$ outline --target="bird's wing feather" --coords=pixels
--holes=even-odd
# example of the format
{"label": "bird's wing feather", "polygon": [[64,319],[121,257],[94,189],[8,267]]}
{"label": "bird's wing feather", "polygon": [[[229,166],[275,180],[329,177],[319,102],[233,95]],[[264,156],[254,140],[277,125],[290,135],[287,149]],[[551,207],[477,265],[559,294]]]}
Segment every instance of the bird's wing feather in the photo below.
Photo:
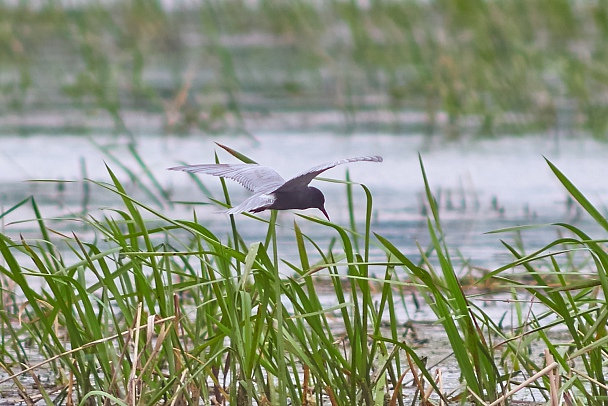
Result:
{"label": "bird's wing feather", "polygon": [[321,173],[336,166],[352,162],[364,161],[375,162],[381,162],[384,160],[379,156],[366,156],[364,157],[358,157],[342,159],[329,163],[322,164],[314,167],[295,177],[289,180],[275,190],[278,191],[285,192],[293,189],[297,189],[307,185],[317,176]]}
{"label": "bird's wing feather", "polygon": [[274,203],[275,199],[274,195],[270,194],[259,193],[252,196],[245,200],[237,206],[231,208],[222,212],[229,214],[236,214],[244,212],[249,212],[258,209],[264,210],[270,206]]}
{"label": "bird's wing feather", "polygon": [[271,168],[254,164],[203,164],[199,165],[191,165],[168,168],[169,170],[182,171],[193,173],[202,173],[215,176],[228,178],[236,181],[246,188],[255,193],[268,192],[279,187],[286,182],[278,173]]}

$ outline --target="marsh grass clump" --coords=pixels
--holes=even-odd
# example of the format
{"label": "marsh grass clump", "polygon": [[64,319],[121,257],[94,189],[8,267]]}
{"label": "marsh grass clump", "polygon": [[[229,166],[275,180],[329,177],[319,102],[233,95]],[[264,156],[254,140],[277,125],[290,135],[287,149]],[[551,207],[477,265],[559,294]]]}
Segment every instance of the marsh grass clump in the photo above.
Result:
{"label": "marsh grass clump", "polygon": [[[131,197],[110,167],[110,184],[89,180],[90,185],[117,196],[122,203],[99,212],[54,221],[79,221],[87,231],[85,237],[56,231],[43,216],[33,196],[1,214],[4,219],[26,206],[33,211],[38,237],[12,237],[7,233],[0,234],[1,309],[0,386],[11,385],[14,396],[28,402],[98,404],[321,404],[342,405],[409,404],[415,399],[427,404],[469,401],[481,405],[505,403],[524,389],[536,400],[601,405],[606,395],[603,370],[605,347],[605,241],[594,239],[572,225],[558,224],[572,234],[528,255],[505,243],[515,260],[484,276],[508,289],[516,306],[516,322],[509,330],[486,313],[460,281],[443,234],[439,211],[421,163],[430,213],[427,221],[431,244],[414,261],[387,239],[372,232],[372,194],[367,187],[345,180],[351,218],[349,229],[316,217],[301,215],[290,226],[298,254],[297,261],[284,259],[277,238],[278,223],[275,211],[269,219],[246,214],[267,230],[264,240],[248,244],[239,231],[238,217],[230,217],[231,232],[223,238],[210,232],[193,211],[191,219],[175,219]],[[412,342],[403,337],[402,302],[412,288],[435,313],[460,374],[460,381],[448,392],[442,387],[441,366],[426,365],[424,341]],[[551,168],[582,208],[604,226],[606,220],[552,163]],[[581,269],[564,269],[559,257],[574,252],[590,256],[593,277],[580,277]],[[303,222],[330,228],[336,237],[324,247],[301,231]],[[365,201],[365,215],[361,223],[355,216],[355,195]],[[370,261],[371,246],[381,247],[386,254],[385,261]],[[519,268],[535,282],[526,284],[506,271]],[[542,303],[541,311],[524,311],[523,300]],[[547,351],[543,361],[532,354],[538,343]],[[553,330],[565,331],[559,342],[554,340]],[[224,204],[230,201],[224,186]],[[25,385],[26,375],[34,381]]]}
{"label": "marsh grass clump", "polygon": [[[196,216],[191,220],[174,220],[130,197],[111,169],[112,184],[90,182],[121,197],[124,207],[108,209],[100,219],[91,214],[79,219],[95,232],[93,242],[52,231],[38,210],[35,199],[31,199],[42,238],[14,240],[3,234],[0,247],[6,265],[0,268],[6,281],[18,292],[9,298],[21,307],[4,306],[4,362],[7,379],[19,386],[19,376],[43,368],[56,380],[53,392],[39,383],[36,396],[21,390],[21,396],[31,400],[39,396],[54,402],[74,400],[94,404],[109,402],[154,404],[169,400],[195,404],[208,401],[235,404],[277,404],[328,397],[336,404],[347,404],[358,398],[368,404],[387,393],[387,373],[395,381],[405,372],[382,340],[370,340],[371,332],[378,332],[382,317],[374,307],[367,274],[370,236],[371,196],[369,192],[367,230],[362,255],[355,251],[350,232],[327,222],[304,216],[304,220],[335,228],[345,252],[324,251],[293,225],[301,260],[299,265],[284,263],[298,273],[290,277],[284,277],[276,237],[276,214],[271,215],[266,241],[247,246],[238,232],[234,218],[234,232],[225,243],[197,222]],[[322,268],[327,269],[339,299],[334,309],[325,309],[314,291],[315,274]],[[330,329],[327,315],[336,311],[343,316],[346,335],[337,338]],[[43,363],[30,362],[22,342],[25,335],[29,346],[38,347]],[[394,307],[390,282],[384,288],[382,307]],[[311,266],[308,258],[310,248],[324,260]],[[57,249],[57,238],[68,247],[68,254]],[[393,266],[385,269],[389,282],[393,277]],[[12,370],[15,365],[27,365],[22,373]],[[343,290],[345,280],[352,291]]]}

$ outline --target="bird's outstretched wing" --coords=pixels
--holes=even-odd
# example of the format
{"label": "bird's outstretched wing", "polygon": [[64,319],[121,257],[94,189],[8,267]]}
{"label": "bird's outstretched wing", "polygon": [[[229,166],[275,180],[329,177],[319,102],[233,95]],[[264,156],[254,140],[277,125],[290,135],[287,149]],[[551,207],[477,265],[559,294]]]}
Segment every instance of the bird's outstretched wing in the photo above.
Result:
{"label": "bird's outstretched wing", "polygon": [[276,191],[286,192],[290,190],[301,188],[307,185],[317,176],[323,172],[336,166],[352,162],[364,161],[375,162],[381,162],[384,160],[379,156],[366,156],[364,157],[358,157],[342,159],[329,163],[322,164],[314,167],[295,177],[289,180],[275,190]]}
{"label": "bird's outstretched wing", "polygon": [[183,171],[191,173],[202,173],[210,175],[232,179],[236,181],[246,188],[255,193],[262,193],[271,191],[277,189],[286,182],[276,171],[271,168],[254,164],[202,164],[200,165],[191,165],[168,168],[170,170],[179,171]]}

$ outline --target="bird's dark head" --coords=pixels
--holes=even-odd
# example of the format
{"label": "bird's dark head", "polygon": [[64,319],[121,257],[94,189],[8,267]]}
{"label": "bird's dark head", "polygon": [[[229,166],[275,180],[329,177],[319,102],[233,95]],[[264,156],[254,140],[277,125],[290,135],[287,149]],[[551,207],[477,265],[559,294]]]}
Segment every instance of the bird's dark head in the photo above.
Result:
{"label": "bird's dark head", "polygon": [[322,192],[318,189],[314,187],[309,187],[309,188],[311,192],[310,194],[312,202],[311,208],[312,207],[319,209],[324,215],[330,222],[330,219],[326,211],[324,206],[325,200],[325,198]]}

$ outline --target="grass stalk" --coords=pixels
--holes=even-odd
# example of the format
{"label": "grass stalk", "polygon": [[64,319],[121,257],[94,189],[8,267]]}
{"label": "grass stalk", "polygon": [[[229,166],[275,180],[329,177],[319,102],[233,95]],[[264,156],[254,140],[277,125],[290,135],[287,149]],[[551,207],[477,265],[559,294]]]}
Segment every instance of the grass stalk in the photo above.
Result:
{"label": "grass stalk", "polygon": [[[0,232],[0,273],[2,277],[0,365],[12,382],[25,373],[50,375],[63,390],[59,396],[40,386],[36,390],[46,403],[71,400],[86,404],[110,402],[122,404],[196,403],[209,398],[220,404],[304,404],[308,399],[340,405],[377,405],[388,399],[394,404],[409,404],[405,377],[415,372],[421,400],[429,396],[423,385],[446,402],[450,401],[423,360],[424,347],[417,348],[403,339],[399,315],[404,285],[415,286],[445,330],[464,383],[455,396],[481,404],[502,401],[525,385],[537,388],[548,401],[555,397],[555,372],[545,376],[544,366],[528,353],[534,340],[542,342],[560,370],[563,394],[574,394],[588,404],[601,405],[607,397],[603,366],[606,343],[606,305],[608,257],[604,239],[596,239],[574,224],[554,224],[561,237],[526,255],[521,246],[503,243],[515,259],[485,276],[508,288],[513,297],[542,304],[542,310],[526,311],[520,306],[511,335],[470,298],[454,267],[436,203],[423,165],[420,161],[429,211],[427,227],[431,245],[420,251],[420,261],[414,261],[390,240],[372,231],[372,193],[362,185],[366,212],[361,224],[357,222],[355,184],[348,179],[349,227],[301,214],[292,226],[298,261],[285,260],[277,233],[288,226],[277,223],[277,212],[272,212],[268,221],[256,216],[249,217],[268,228],[264,240],[247,244],[239,232],[239,218],[231,217],[230,235],[220,238],[212,233],[194,211],[191,220],[176,219],[133,198],[109,166],[111,184],[89,181],[90,185],[122,199],[119,206],[78,218],[83,234],[66,235],[53,231],[34,198],[26,199],[0,215],[3,220],[26,208],[33,211],[38,238],[12,238]],[[604,220],[600,211],[550,162],[549,166],[577,202],[602,228]],[[305,227],[328,227],[335,237],[325,246],[302,232]],[[551,334],[554,328],[564,326],[569,341],[557,344]],[[387,261],[371,261],[372,246],[383,248]],[[32,361],[32,347],[45,359],[41,364]],[[529,226],[498,231],[523,233]],[[30,388],[14,383],[19,391],[32,392]],[[527,278],[516,273],[506,274],[517,267]],[[231,203],[224,185],[224,202]],[[585,272],[575,266],[582,262]]]}

